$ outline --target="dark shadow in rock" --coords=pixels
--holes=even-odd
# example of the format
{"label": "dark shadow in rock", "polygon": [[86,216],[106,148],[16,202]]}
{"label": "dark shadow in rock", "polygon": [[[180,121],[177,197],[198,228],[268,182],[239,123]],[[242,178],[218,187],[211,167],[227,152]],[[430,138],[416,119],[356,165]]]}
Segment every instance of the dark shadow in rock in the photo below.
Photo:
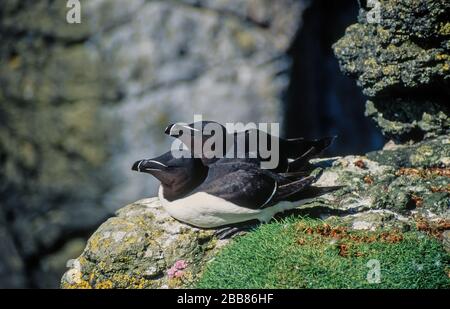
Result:
{"label": "dark shadow in rock", "polygon": [[364,116],[364,96],[354,81],[340,72],[338,62],[333,54],[331,45],[344,35],[345,28],[356,21],[355,17],[358,12],[358,3],[354,1],[338,1],[316,0],[306,9],[298,32],[289,51],[293,61],[290,76],[290,84],[283,98],[284,107],[283,132],[287,137],[294,137],[303,136],[307,138],[317,138],[329,135],[339,135],[339,139],[324,153],[325,156],[347,154],[361,154],[371,150],[379,149],[385,141],[371,120]]}
{"label": "dark shadow in rock", "polygon": [[[350,210],[346,210],[336,209],[325,206],[316,206],[310,208],[294,209],[286,211],[285,212],[276,214],[273,219],[277,220],[281,220],[288,217],[293,216],[299,217],[320,218],[323,214],[337,216],[342,216],[354,214],[355,212]],[[215,229],[215,235],[220,239],[232,238],[236,236],[245,234],[259,227],[262,224],[257,220],[252,220],[244,222],[225,226]]]}
{"label": "dark shadow in rock", "polygon": [[347,210],[337,209],[325,206],[316,206],[308,208],[298,208],[286,211],[283,213],[278,214],[273,218],[280,219],[290,216],[308,217],[313,218],[320,218],[324,215],[337,216],[342,216],[354,214],[355,212],[351,210]]}

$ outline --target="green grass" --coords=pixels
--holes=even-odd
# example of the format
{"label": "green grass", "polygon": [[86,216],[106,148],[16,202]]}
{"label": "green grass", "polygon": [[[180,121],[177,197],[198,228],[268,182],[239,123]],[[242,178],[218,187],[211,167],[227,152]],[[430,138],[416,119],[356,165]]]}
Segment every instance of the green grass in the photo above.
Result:
{"label": "green grass", "polygon": [[[223,250],[214,260],[209,263],[201,278],[195,285],[199,288],[450,288],[450,280],[448,276],[450,259],[439,241],[418,232],[352,232],[340,227],[331,227],[318,220],[290,218],[282,222],[263,225],[255,231],[237,239]],[[366,278],[370,268],[366,265],[370,259],[379,259],[381,270],[380,283],[369,283]]]}

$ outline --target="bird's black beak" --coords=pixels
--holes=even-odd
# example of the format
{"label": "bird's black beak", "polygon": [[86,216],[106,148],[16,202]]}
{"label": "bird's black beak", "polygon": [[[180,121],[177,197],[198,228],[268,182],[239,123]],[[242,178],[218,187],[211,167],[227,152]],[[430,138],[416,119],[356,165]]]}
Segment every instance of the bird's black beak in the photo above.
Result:
{"label": "bird's black beak", "polygon": [[140,160],[135,162],[132,167],[132,170],[140,172],[149,173],[167,170],[168,166],[158,161],[149,159],[143,159],[145,160]]}
{"label": "bird's black beak", "polygon": [[177,138],[181,137],[182,133],[182,131],[180,127],[175,123],[176,124],[171,124],[167,126],[165,130],[165,134],[175,138]]}
{"label": "bird's black beak", "polygon": [[169,124],[166,128],[164,132],[166,135],[171,135],[171,130],[174,125],[175,124]]}
{"label": "bird's black beak", "polygon": [[[183,125],[177,124],[179,123],[175,123],[167,126],[165,130],[165,134],[175,138],[179,138],[183,135]],[[185,128],[184,128],[185,131],[187,129]]]}

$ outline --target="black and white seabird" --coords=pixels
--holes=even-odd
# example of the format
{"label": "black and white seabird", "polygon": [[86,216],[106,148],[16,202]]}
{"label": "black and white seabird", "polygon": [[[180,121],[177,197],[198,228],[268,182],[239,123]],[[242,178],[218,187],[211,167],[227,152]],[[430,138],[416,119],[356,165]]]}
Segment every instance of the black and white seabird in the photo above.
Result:
{"label": "black and white seabird", "polygon": [[[267,222],[277,213],[300,206],[313,198],[337,189],[339,187],[311,187],[316,178],[312,176],[302,177],[302,175],[286,174],[282,175],[266,170],[261,169],[256,165],[242,161],[220,160],[208,166],[206,178],[203,170],[191,179],[187,175],[179,176],[192,169],[196,170],[196,163],[191,162],[199,159],[171,159],[170,155],[166,154],[158,158],[138,161],[133,165],[133,169],[152,174],[162,182],[158,194],[164,208],[171,216],[180,221],[202,228],[215,228],[257,219],[261,222]],[[185,186],[193,180],[197,185]],[[176,189],[172,186],[176,183]]]}
{"label": "black and white seabird", "polygon": [[[203,147],[208,140],[218,133],[210,134],[204,129],[209,124],[214,124],[222,131],[221,136],[223,137],[220,157],[224,157],[231,147],[234,146],[235,153],[241,142],[245,147],[245,153],[249,152],[250,144],[249,140],[254,133],[258,138],[257,143],[261,143],[261,138],[265,139],[271,149],[271,138],[275,138],[268,133],[255,129],[251,129],[239,132],[228,133],[223,125],[213,121],[203,121],[198,123],[184,124],[178,123],[170,124],[165,130],[166,134],[179,139],[191,152],[193,156],[201,158],[204,165],[209,165],[217,162],[220,158],[209,156],[203,152]],[[327,137],[315,140],[309,140],[302,138],[287,139],[281,138],[276,138],[279,145],[279,161],[277,167],[271,170],[275,172],[288,172],[304,170],[309,166],[309,160],[318,155],[325,149],[331,145],[336,136],[331,137]],[[260,162],[265,160],[260,157],[258,152],[256,162]],[[226,143],[228,137],[233,141],[232,145]],[[255,147],[259,150],[259,144]],[[199,142],[199,146],[194,144]]]}

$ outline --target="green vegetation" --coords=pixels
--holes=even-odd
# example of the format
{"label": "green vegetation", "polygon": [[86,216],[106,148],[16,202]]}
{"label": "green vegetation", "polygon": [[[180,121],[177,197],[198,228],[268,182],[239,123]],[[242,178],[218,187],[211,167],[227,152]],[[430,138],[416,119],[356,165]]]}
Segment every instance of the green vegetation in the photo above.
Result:
{"label": "green vegetation", "polygon": [[[450,258],[438,240],[419,232],[380,231],[374,232],[349,231],[345,226],[332,226],[320,220],[290,218],[284,221],[263,225],[255,231],[237,239],[223,250],[208,266],[197,284],[197,288],[450,288],[449,269]],[[381,273],[380,283],[368,283],[367,276],[370,269],[367,264],[372,258],[380,261]]]}

